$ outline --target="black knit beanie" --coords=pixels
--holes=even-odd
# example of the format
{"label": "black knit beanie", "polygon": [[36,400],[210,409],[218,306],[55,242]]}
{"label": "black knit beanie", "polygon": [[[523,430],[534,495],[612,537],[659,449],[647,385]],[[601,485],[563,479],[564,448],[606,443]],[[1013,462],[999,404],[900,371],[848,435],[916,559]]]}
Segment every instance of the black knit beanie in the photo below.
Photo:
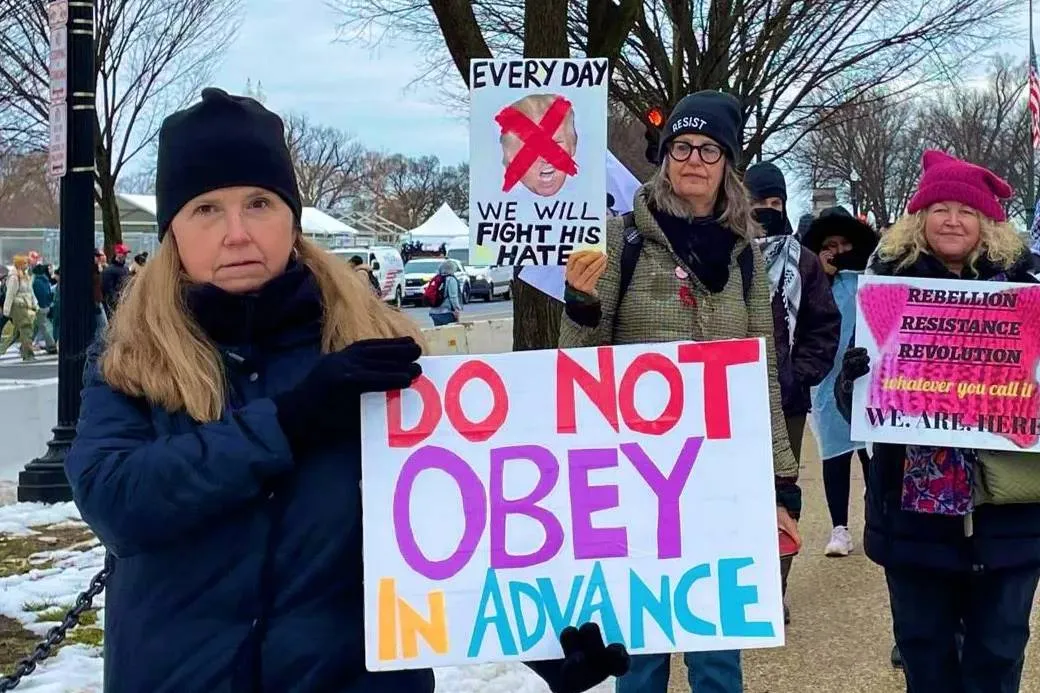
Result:
{"label": "black knit beanie", "polygon": [[721,146],[728,160],[735,164],[742,148],[743,115],[740,102],[732,95],[718,91],[704,90],[685,96],[673,109],[663,130],[660,143],[659,156],[663,159],[669,143],[678,136],[691,133],[704,135],[711,138]]}
{"label": "black knit beanie", "polygon": [[786,205],[787,199],[786,181],[780,169],[772,163],[760,163],[749,167],[745,172],[744,183],[751,198],[755,200],[762,201],[772,197],[780,198]]}
{"label": "black knit beanie", "polygon": [[252,98],[233,96],[218,88],[207,88],[202,91],[200,102],[165,119],[160,130],[156,182],[157,223],[161,242],[174,216],[184,205],[196,196],[222,188],[240,186],[256,186],[277,194],[289,205],[298,223],[302,213],[302,205],[294,168],[286,142],[282,119]]}

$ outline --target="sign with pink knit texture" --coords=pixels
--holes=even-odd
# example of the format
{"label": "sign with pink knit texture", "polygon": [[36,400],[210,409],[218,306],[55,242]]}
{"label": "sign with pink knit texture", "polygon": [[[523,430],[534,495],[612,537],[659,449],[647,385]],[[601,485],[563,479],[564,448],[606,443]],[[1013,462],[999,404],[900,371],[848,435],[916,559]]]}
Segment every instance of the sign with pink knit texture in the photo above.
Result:
{"label": "sign with pink knit texture", "polygon": [[1040,452],[1040,390],[1037,385],[1040,356],[1040,286],[1003,282],[899,278],[863,275],[858,279],[856,343],[870,353],[870,373],[856,381],[853,397],[852,438],[860,441]]}

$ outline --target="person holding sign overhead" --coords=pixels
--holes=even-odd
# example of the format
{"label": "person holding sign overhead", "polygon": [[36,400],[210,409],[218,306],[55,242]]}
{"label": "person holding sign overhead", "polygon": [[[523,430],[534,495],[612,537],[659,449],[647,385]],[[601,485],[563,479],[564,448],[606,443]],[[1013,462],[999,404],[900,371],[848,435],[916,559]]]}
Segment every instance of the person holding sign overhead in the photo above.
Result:
{"label": "person holding sign overhead", "polygon": [[[875,443],[867,485],[865,548],[868,558],[885,568],[896,640],[910,693],[961,691],[1009,693],[1019,691],[1033,601],[1040,575],[1040,457],[1035,454],[907,444]],[[1006,217],[1004,202],[1013,194],[1010,186],[991,171],[932,149],[924,154],[922,178],[904,216],[882,237],[868,274],[935,279],[1034,283],[1028,248]],[[853,382],[870,372],[871,362],[864,347],[848,349],[833,391],[843,414],[851,420]],[[962,651],[956,646],[961,623],[963,628]],[[906,436],[912,441],[915,429],[907,423]],[[952,367],[941,371],[952,375],[958,371]]]}
{"label": "person holding sign overhead", "polygon": [[[105,637],[105,680],[108,693],[230,693],[234,691],[433,693],[435,680],[430,668],[374,673],[365,668],[360,439],[360,395],[407,389],[421,374],[422,337],[416,324],[383,303],[354,269],[304,238],[300,226],[302,204],[281,119],[256,101],[209,88],[200,102],[167,118],[160,129],[157,176],[158,253],[127,290],[104,341],[91,348],[86,367],[78,434],[65,463],[80,514],[108,549]],[[564,658],[531,664],[556,693],[579,693],[628,668],[623,646],[605,646],[595,623],[560,632]]]}
{"label": "person holding sign overhead", "polygon": [[[796,521],[801,503],[797,464],[789,444],[776,372],[770,287],[760,249],[751,241],[762,233],[736,170],[743,124],[741,104],[733,97],[722,92],[702,91],[684,97],[673,110],[663,130],[661,144],[662,164],[651,180],[636,192],[632,213],[608,222],[607,254],[594,251],[572,253],[566,266],[565,315],[561,328],[560,347],[685,341],[705,341],[755,337],[765,339],[768,363],[778,526],[799,543]],[[686,653],[690,684],[696,693],[735,693],[743,690],[739,651]],[[665,693],[668,687],[670,657],[666,654],[634,655],[630,673],[618,681],[618,693]]]}

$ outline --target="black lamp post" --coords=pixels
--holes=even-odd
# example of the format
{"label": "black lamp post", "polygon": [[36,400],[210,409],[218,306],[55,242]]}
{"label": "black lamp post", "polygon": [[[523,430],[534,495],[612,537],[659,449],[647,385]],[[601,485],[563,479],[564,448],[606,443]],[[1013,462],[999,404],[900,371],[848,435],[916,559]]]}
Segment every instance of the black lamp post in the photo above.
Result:
{"label": "black lamp post", "polygon": [[[74,437],[80,406],[80,395],[86,350],[93,340],[95,324],[92,284],[94,233],[95,75],[94,44],[94,0],[59,0],[50,4],[52,31],[65,31],[66,40],[66,81],[63,102],[53,87],[56,77],[52,74],[52,162],[60,176],[60,273],[61,315],[59,327],[58,392],[57,423],[45,454],[29,462],[19,476],[17,500],[52,503],[71,500],[72,496],[64,471],[64,459]],[[65,141],[63,166],[60,144]],[[67,20],[62,27],[60,22],[67,14]]]}

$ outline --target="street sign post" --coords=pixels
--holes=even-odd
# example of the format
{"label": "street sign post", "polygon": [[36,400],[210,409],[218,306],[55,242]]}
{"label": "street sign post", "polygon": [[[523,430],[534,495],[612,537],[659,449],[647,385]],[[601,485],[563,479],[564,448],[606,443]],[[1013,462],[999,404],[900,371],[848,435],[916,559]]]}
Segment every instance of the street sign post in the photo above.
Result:
{"label": "street sign post", "polygon": [[49,74],[50,90],[50,138],[48,162],[48,174],[55,178],[63,178],[67,172],[68,150],[68,34],[69,4],[68,0],[54,0],[48,4],[48,20],[50,32]]}

